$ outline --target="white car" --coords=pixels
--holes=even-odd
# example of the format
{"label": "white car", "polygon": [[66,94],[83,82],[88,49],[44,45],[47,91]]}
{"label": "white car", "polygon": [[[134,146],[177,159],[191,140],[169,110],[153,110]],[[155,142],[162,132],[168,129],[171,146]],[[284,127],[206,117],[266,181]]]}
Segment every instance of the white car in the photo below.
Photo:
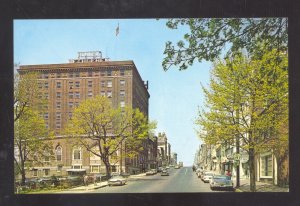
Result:
{"label": "white car", "polygon": [[108,180],[108,186],[117,185],[125,185],[127,180],[125,180],[127,179],[123,177],[119,175],[120,176],[114,176]]}
{"label": "white car", "polygon": [[209,183],[212,178],[214,174],[215,173],[209,172],[205,172],[202,179],[204,181],[202,182]]}

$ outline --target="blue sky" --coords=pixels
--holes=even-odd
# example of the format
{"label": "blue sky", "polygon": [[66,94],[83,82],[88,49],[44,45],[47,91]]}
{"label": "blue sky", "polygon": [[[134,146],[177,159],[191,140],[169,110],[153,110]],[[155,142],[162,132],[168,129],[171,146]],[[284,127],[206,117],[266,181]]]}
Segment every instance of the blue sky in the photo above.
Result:
{"label": "blue sky", "polygon": [[[192,165],[195,153],[201,143],[195,132],[196,127],[193,122],[197,116],[198,107],[203,107],[204,99],[200,83],[207,85],[209,80],[209,71],[211,67],[211,63],[206,62],[200,63],[196,63],[186,71],[179,71],[177,67],[172,67],[169,71],[165,72],[161,65],[163,58],[163,53],[166,41],[170,41],[174,42],[181,39],[186,32],[188,32],[188,28],[180,27],[176,30],[171,30],[166,27],[166,20],[146,19],[124,19],[120,20],[116,19],[110,20],[18,20],[14,21],[14,63],[20,63],[21,65],[36,64],[45,64],[68,63],[69,59],[77,58],[77,51],[102,51],[104,57],[109,57],[111,61],[118,60],[133,60],[143,80],[148,80],[150,97],[149,104],[149,114],[151,120],[156,120],[158,123],[156,132],[165,132],[172,147],[172,151],[178,153],[178,161],[183,161],[185,165]],[[119,23],[119,35],[116,37],[116,29]]]}

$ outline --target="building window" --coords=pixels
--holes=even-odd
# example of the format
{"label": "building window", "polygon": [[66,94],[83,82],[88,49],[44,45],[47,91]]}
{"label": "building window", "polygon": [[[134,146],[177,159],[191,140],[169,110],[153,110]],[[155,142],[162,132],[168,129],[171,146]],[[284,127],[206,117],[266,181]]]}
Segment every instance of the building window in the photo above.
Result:
{"label": "building window", "polygon": [[61,73],[56,73],[56,78],[61,78]]}
{"label": "building window", "polygon": [[80,77],[80,72],[76,72],[75,75],[75,77]]}
{"label": "building window", "polygon": [[60,172],[58,173],[62,172],[62,168],[63,166],[62,165],[58,165],[57,168],[57,172]]}
{"label": "building window", "polygon": [[120,96],[123,97],[125,97],[125,90],[121,90],[120,92]]}
{"label": "building window", "polygon": [[62,113],[58,112],[56,114],[56,119],[60,120],[61,118],[61,114]]}
{"label": "building window", "polygon": [[79,102],[75,102],[74,106],[75,104],[75,107],[77,107],[79,106]]}
{"label": "building window", "polygon": [[49,176],[50,172],[50,169],[43,169],[44,173],[44,176]]}
{"label": "building window", "polygon": [[101,71],[100,74],[100,76],[105,76],[105,71]]}
{"label": "building window", "polygon": [[49,85],[48,82],[45,82],[44,84],[44,88],[48,89]]}
{"label": "building window", "polygon": [[56,82],[56,88],[61,88],[61,82]]}
{"label": "building window", "polygon": [[75,92],[75,98],[80,98],[80,92]]}
{"label": "building window", "polygon": [[56,109],[61,109],[61,102],[56,102]]}
{"label": "building window", "polygon": [[120,80],[120,86],[125,86],[125,80]]}
{"label": "building window", "polygon": [[100,166],[98,165],[91,165],[90,169],[91,171],[91,173],[99,173],[100,171]]}
{"label": "building window", "polygon": [[62,161],[62,147],[61,146],[57,146],[56,149],[56,160],[58,161]]}
{"label": "building window", "polygon": [[92,81],[88,81],[88,87],[92,87]]}
{"label": "building window", "polygon": [[273,176],[273,166],[272,155],[269,155],[261,157],[261,176]]}
{"label": "building window", "polygon": [[44,162],[50,162],[50,153],[46,147],[44,150]]}
{"label": "building window", "polygon": [[68,104],[69,108],[73,108],[73,102],[68,102]]}
{"label": "building window", "polygon": [[113,81],[109,80],[107,82],[107,87],[112,87],[112,82]]}
{"label": "building window", "polygon": [[117,166],[113,165],[111,167],[112,172],[117,172],[116,167]]}
{"label": "building window", "polygon": [[36,177],[38,176],[38,169],[33,169],[33,176]]}
{"label": "building window", "polygon": [[49,94],[47,93],[44,94],[45,99],[49,99]]}
{"label": "building window", "polygon": [[56,98],[61,98],[61,92],[57,92],[56,94]]}
{"label": "building window", "polygon": [[72,117],[72,112],[70,112],[68,114],[70,120]]}
{"label": "building window", "polygon": [[73,78],[74,75],[73,72],[71,72],[68,74],[69,78]]}
{"label": "building window", "polygon": [[48,73],[44,73],[44,79],[48,79],[49,78],[49,74]]}
{"label": "building window", "polygon": [[120,103],[120,107],[125,107],[125,101],[121,101]]}
{"label": "building window", "polygon": [[88,96],[90,99],[93,95],[93,92],[92,91],[88,91]]}
{"label": "building window", "polygon": [[82,166],[80,165],[73,165],[72,168],[75,169],[82,169]]}
{"label": "building window", "polygon": [[78,88],[80,87],[80,82],[78,81],[76,82],[75,83],[75,87]]}
{"label": "building window", "polygon": [[56,129],[60,129],[61,127],[61,123],[62,122],[58,121],[56,123]]}
{"label": "building window", "polygon": [[112,96],[112,91],[107,91],[107,97],[111,98]]}
{"label": "building window", "polygon": [[76,148],[74,149],[73,150],[73,160],[81,160],[81,148]]}
{"label": "building window", "polygon": [[69,98],[72,99],[74,95],[73,92],[69,92]]}
{"label": "building window", "polygon": [[42,83],[40,82],[38,82],[38,88],[41,89],[42,89]]}
{"label": "building window", "polygon": [[93,72],[92,71],[88,71],[88,77],[92,77],[93,76]]}
{"label": "building window", "polygon": [[101,96],[105,96],[105,91],[101,91],[100,94]]}
{"label": "building window", "polygon": [[49,118],[49,114],[47,113],[48,112],[44,113],[44,119],[48,119]]}
{"label": "building window", "polygon": [[123,76],[125,75],[125,69],[120,69],[120,75]]}
{"label": "building window", "polygon": [[107,71],[107,76],[112,76],[112,72],[109,68]]}
{"label": "building window", "polygon": [[69,89],[73,89],[73,81],[69,81]]}
{"label": "building window", "polygon": [[101,81],[101,87],[105,87],[105,81]]}

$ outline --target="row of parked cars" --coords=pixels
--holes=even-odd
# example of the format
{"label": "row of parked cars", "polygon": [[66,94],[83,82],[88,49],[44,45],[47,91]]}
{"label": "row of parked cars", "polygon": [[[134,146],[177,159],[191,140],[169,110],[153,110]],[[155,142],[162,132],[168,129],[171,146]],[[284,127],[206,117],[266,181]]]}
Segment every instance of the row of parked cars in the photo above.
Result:
{"label": "row of parked cars", "polygon": [[163,176],[169,176],[169,172],[168,171],[169,167],[168,166],[164,168],[163,167],[159,167],[156,171],[156,169],[152,169],[146,172],[147,177],[149,175],[154,175],[158,173],[160,173],[162,177]]}
{"label": "row of parked cars", "polygon": [[204,183],[208,183],[210,184],[210,188],[211,190],[220,189],[226,189],[233,190],[233,183],[230,176],[224,175],[215,174],[214,172],[210,171],[206,171],[202,169],[198,169],[196,170],[196,174]]}

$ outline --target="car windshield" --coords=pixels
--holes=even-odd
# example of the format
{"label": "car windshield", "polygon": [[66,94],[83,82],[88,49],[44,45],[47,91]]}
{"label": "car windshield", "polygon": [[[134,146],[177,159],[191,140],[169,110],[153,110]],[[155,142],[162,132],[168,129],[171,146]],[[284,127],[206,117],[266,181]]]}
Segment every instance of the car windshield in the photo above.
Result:
{"label": "car windshield", "polygon": [[213,177],[215,179],[229,180],[231,179],[227,176],[222,175],[218,175]]}
{"label": "car windshield", "polygon": [[122,178],[122,176],[114,176],[110,179],[118,179]]}

